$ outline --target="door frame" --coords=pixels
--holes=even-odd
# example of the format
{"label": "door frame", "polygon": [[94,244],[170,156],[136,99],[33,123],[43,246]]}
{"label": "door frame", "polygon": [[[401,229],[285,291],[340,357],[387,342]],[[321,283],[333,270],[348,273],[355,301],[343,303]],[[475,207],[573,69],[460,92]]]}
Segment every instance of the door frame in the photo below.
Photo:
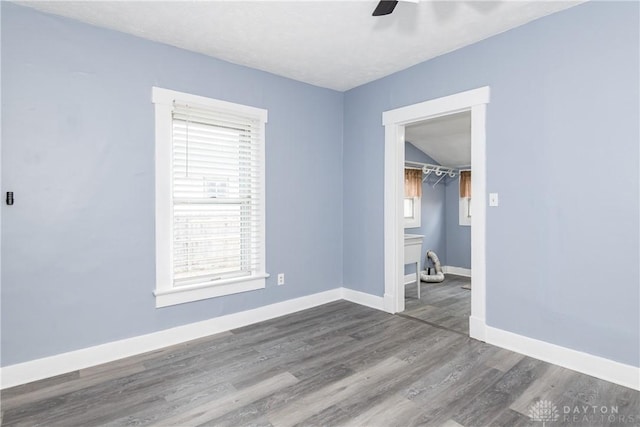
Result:
{"label": "door frame", "polygon": [[479,88],[383,112],[382,121],[385,128],[384,169],[384,281],[385,285],[384,300],[384,310],[393,313],[404,311],[404,231],[402,203],[404,194],[405,126],[416,122],[465,111],[471,111],[471,166],[473,171],[471,209],[473,213],[471,224],[471,296],[470,337],[485,341],[486,295],[486,207],[487,203],[486,182],[486,107],[490,100],[490,88],[485,86]]}

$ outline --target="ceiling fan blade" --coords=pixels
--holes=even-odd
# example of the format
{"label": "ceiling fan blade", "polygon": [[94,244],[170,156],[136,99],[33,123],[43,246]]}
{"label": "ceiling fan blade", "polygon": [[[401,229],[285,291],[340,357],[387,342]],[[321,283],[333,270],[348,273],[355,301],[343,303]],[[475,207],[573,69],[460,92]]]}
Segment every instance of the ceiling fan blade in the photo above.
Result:
{"label": "ceiling fan blade", "polygon": [[397,0],[381,0],[378,4],[376,8],[373,13],[373,16],[378,16],[387,15],[393,12],[398,2]]}

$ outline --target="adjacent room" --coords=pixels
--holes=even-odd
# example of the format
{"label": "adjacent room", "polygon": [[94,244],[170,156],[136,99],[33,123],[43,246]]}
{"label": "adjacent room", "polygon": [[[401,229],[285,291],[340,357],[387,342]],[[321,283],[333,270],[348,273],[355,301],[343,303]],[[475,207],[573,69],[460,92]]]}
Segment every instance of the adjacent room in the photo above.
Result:
{"label": "adjacent room", "polygon": [[208,1],[0,2],[1,191],[0,232],[0,426],[60,425],[291,426],[616,426],[639,425],[640,407],[640,3],[633,1]]}
{"label": "adjacent room", "polygon": [[[471,171],[471,113],[467,111],[410,124],[405,127],[405,158],[404,213],[405,245],[412,241],[421,242],[417,256],[420,263],[416,268],[412,262],[415,258],[405,255],[405,315],[469,335],[469,317],[471,313]],[[416,279],[420,285],[420,294],[416,285]],[[414,274],[421,265],[420,274]]]}

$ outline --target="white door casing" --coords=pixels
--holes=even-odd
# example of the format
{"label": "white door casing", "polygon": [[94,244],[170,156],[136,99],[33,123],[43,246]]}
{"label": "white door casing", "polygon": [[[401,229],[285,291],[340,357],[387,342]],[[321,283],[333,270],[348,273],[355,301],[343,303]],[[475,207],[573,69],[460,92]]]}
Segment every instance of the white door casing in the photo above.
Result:
{"label": "white door casing", "polygon": [[383,123],[385,127],[384,204],[384,280],[385,284],[384,301],[385,312],[394,313],[404,311],[404,238],[403,209],[404,185],[405,126],[412,123],[464,111],[471,111],[471,159],[473,174],[471,207],[473,214],[471,231],[472,253],[471,259],[472,281],[472,297],[470,323],[470,337],[485,341],[486,293],[486,207],[487,202],[486,183],[486,107],[490,99],[490,88],[483,87],[383,112]]}

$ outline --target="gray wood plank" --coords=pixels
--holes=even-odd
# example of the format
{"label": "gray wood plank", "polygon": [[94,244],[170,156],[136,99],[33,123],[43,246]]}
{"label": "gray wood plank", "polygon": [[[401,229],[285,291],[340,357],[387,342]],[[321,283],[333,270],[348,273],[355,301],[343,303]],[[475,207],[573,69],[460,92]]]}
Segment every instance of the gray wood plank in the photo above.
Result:
{"label": "gray wood plank", "polygon": [[394,357],[384,360],[374,366],[331,384],[321,389],[289,402],[286,406],[267,414],[270,422],[277,427],[293,426],[323,410],[342,401],[349,396],[361,393],[382,377],[395,375],[397,371],[406,367],[407,363]]}
{"label": "gray wood plank", "polygon": [[419,421],[422,415],[422,408],[414,402],[397,393],[391,393],[389,397],[376,403],[366,410],[354,417],[352,416],[347,418],[343,425],[347,427],[376,426],[411,425]]}
{"label": "gray wood plank", "polygon": [[405,310],[403,314],[436,324],[468,335],[469,331],[468,326],[471,303],[471,291],[460,288],[466,284],[470,284],[470,278],[447,274],[444,281],[440,283],[431,283],[421,282],[421,298],[417,300],[417,294],[414,286],[406,287],[405,304]]}
{"label": "gray wood plank", "polygon": [[190,383],[184,383],[182,388],[169,392],[165,399],[146,406],[136,411],[120,412],[110,420],[104,423],[105,426],[113,427],[118,426],[144,426],[156,423],[161,423],[165,420],[193,409],[208,402],[212,402],[221,398],[221,397],[238,391],[230,383],[210,384],[205,388],[198,387],[199,391],[194,391]]}
{"label": "gray wood plank", "polygon": [[288,373],[283,373],[237,392],[223,396],[222,398],[203,404],[169,418],[161,420],[156,424],[151,425],[165,426],[198,425],[208,422],[238,407],[241,407],[271,393],[275,390],[292,384],[298,381],[295,377]]}
{"label": "gray wood plank", "polygon": [[561,396],[563,391],[573,376],[573,372],[567,369],[557,366],[551,365],[548,370],[539,377],[528,387],[523,391],[515,401],[511,404],[509,408],[523,415],[528,416],[531,406],[542,399],[551,402],[557,402]]}
{"label": "gray wood plank", "polygon": [[490,388],[486,389],[454,415],[453,419],[457,422],[464,425],[490,425],[492,421],[500,415],[515,399],[522,392],[537,378],[548,369],[550,365],[540,361],[533,359],[527,357],[506,373]]}
{"label": "gray wood plank", "polygon": [[[425,324],[419,319],[391,315],[344,301],[335,302],[232,331],[10,389],[1,393],[0,426],[94,426],[167,425],[266,426],[275,427],[279,425],[329,426],[365,425],[370,426],[517,426],[538,425],[527,416],[530,405],[542,399],[552,400],[560,409],[565,405],[598,405],[617,406],[621,415],[632,417],[640,411],[639,392],[526,357],[470,339],[460,331],[468,292],[458,288],[464,280],[450,277],[454,287],[423,285],[428,304],[416,300],[406,304],[409,309],[443,325]],[[603,421],[602,425],[624,425],[619,420]]]}

